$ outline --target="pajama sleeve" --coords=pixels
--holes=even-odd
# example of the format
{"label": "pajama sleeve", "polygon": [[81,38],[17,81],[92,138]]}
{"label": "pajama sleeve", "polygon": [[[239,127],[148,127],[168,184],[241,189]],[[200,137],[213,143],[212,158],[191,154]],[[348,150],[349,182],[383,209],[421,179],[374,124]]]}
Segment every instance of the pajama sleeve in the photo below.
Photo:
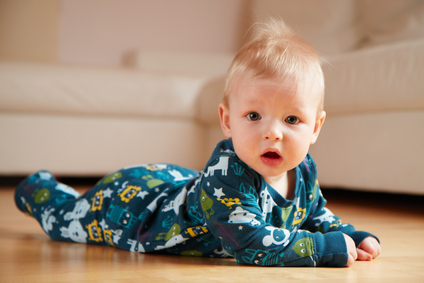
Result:
{"label": "pajama sleeve", "polygon": [[305,223],[302,227],[304,229],[313,232],[317,232],[326,233],[338,231],[350,236],[354,241],[357,247],[366,237],[373,237],[380,241],[376,236],[368,232],[362,231],[356,231],[354,227],[350,224],[344,223],[343,224],[340,218],[332,213],[329,209],[325,207],[326,201],[319,191],[319,201],[317,207],[315,211],[311,211],[311,216],[309,221]]}
{"label": "pajama sleeve", "polygon": [[[317,181],[315,183],[315,187],[313,191],[314,195],[313,197],[316,201],[311,210],[309,216],[308,220],[303,224],[301,228],[313,232],[320,232],[325,234],[330,232],[334,232],[338,231],[348,235],[352,238],[357,246],[366,238],[370,236],[376,238],[378,242],[379,240],[377,237],[370,233],[363,231],[356,231],[354,226],[346,223],[342,223],[341,219],[335,215],[327,208],[325,206],[327,202],[323,196]],[[312,169],[315,173],[315,181],[316,179],[316,167],[312,160]]]}
{"label": "pajama sleeve", "polygon": [[204,175],[200,183],[200,190],[199,199],[208,231],[216,238],[220,240],[222,246],[227,252],[235,257],[238,263],[243,264],[267,266],[346,266],[348,258],[347,250],[343,234],[340,232],[321,234],[298,229],[285,229],[281,227],[276,227],[266,222],[264,212],[261,208],[257,191],[260,180],[260,176],[241,161],[234,155],[222,155],[209,163],[205,169]]}

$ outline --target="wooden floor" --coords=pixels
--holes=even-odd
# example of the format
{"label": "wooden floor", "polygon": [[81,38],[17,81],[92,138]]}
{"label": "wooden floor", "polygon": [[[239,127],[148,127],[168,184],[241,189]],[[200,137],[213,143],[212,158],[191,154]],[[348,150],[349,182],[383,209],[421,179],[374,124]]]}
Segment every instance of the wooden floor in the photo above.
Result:
{"label": "wooden floor", "polygon": [[12,188],[0,188],[0,282],[174,282],[305,282],[311,281],[318,282],[424,282],[424,208],[423,197],[395,197],[382,194],[369,194],[333,191],[323,192],[330,203],[328,207],[344,221],[354,224],[358,230],[365,230],[378,235],[382,243],[382,253],[380,257],[370,262],[357,262],[350,268],[263,268],[237,265],[233,259],[220,259],[149,255],[128,252],[109,247],[57,242],[49,240],[37,222],[18,211],[14,205]]}

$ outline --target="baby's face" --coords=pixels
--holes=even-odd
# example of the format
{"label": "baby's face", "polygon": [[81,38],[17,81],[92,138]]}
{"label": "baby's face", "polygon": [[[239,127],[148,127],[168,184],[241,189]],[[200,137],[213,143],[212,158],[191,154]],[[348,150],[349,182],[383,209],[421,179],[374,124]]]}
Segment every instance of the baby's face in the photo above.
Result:
{"label": "baby's face", "polygon": [[282,84],[270,79],[252,78],[254,79],[244,79],[237,88],[236,92],[231,94],[228,107],[224,104],[220,105],[221,124],[226,138],[232,138],[237,156],[266,179],[281,176],[301,163],[305,157],[311,144],[315,142],[325,118],[325,112],[319,110],[320,97],[316,92],[306,96],[291,89],[292,84],[290,80]]}

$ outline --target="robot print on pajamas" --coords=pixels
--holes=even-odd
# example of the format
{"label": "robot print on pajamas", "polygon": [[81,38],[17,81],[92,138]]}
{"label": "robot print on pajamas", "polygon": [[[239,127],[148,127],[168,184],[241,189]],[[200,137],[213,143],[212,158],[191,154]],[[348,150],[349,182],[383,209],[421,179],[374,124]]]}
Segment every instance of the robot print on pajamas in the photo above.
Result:
{"label": "robot print on pajamas", "polygon": [[137,218],[128,210],[122,207],[114,205],[111,205],[109,210],[106,215],[106,217],[110,219],[110,221],[120,225],[125,228],[129,228],[130,226],[136,222]]}
{"label": "robot print on pajamas", "polygon": [[97,220],[93,220],[93,222],[86,226],[89,235],[89,239],[93,241],[99,242],[103,241],[102,236],[102,231],[100,227],[98,226],[98,222]]}
{"label": "robot print on pajamas", "polygon": [[92,205],[89,211],[91,212],[96,211],[100,211],[102,207],[103,199],[103,190],[99,190],[94,196],[92,199]]}
{"label": "robot print on pajamas", "polygon": [[127,186],[122,192],[117,195],[120,196],[122,202],[124,202],[128,203],[131,199],[135,197],[140,190],[141,192],[141,187],[137,186],[133,186],[129,185],[131,186]]}

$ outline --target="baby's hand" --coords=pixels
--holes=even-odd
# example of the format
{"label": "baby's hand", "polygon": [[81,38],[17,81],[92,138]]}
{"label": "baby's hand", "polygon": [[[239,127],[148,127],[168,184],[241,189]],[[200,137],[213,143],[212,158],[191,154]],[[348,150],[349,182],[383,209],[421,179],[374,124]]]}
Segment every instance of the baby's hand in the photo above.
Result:
{"label": "baby's hand", "polygon": [[348,267],[352,266],[355,261],[358,257],[357,250],[355,243],[351,237],[345,234],[342,235],[344,235],[347,247],[348,255],[349,256],[347,265],[345,266]]}
{"label": "baby's hand", "polygon": [[377,240],[373,237],[367,237],[361,242],[357,248],[357,255],[358,255],[357,259],[359,260],[366,261],[370,261],[378,256],[381,252],[381,247]]}

